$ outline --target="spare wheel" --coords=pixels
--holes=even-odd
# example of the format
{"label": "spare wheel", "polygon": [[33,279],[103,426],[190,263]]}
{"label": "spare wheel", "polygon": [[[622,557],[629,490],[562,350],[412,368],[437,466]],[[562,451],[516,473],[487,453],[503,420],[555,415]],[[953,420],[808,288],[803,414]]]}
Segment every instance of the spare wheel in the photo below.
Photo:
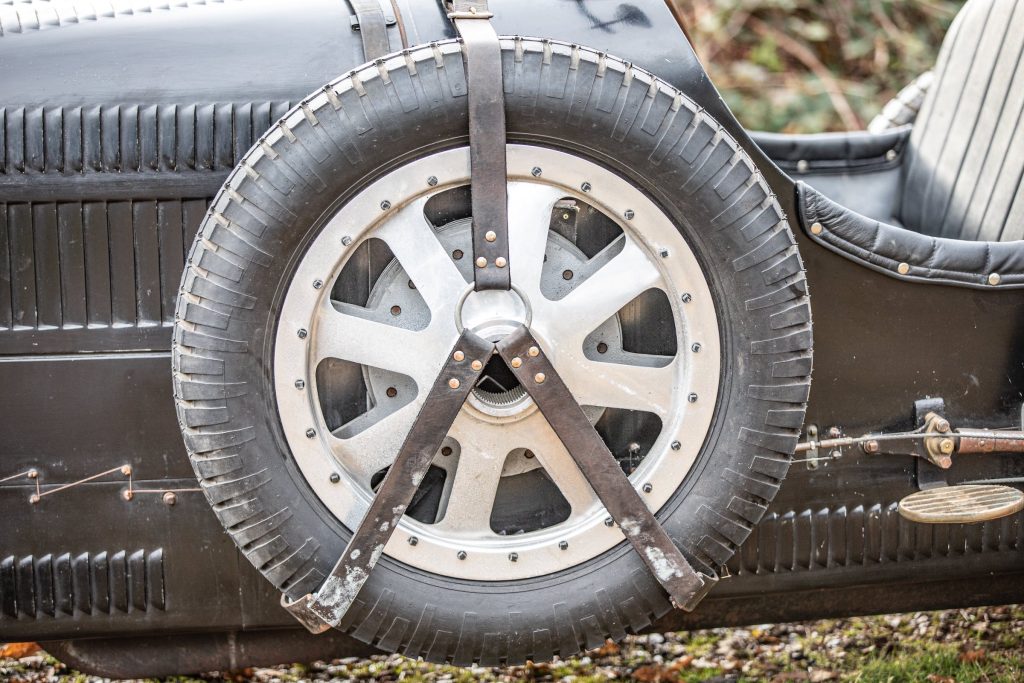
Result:
{"label": "spare wheel", "polygon": [[[466,295],[472,277],[465,75],[459,42],[437,43],[356,70],[311,95],[273,127],[235,169],[211,207],[189,256],[178,303],[173,366],[179,420],[197,474],[216,514],[246,557],[291,600],[315,591],[344,549],[457,336],[456,313],[482,335],[501,336],[505,323],[531,317],[531,329],[631,480],[692,564],[711,574],[726,562],[762,515],[785,476],[804,414],[811,364],[810,312],[801,262],[786,219],[747,155],[715,121],[667,83],[608,55],[552,41],[502,40],[506,93],[511,277],[522,299],[498,291]],[[662,591],[610,519],[531,400],[496,356],[458,417],[411,507],[340,628],[383,649],[438,662],[509,664],[569,655],[644,627],[671,608]]]}

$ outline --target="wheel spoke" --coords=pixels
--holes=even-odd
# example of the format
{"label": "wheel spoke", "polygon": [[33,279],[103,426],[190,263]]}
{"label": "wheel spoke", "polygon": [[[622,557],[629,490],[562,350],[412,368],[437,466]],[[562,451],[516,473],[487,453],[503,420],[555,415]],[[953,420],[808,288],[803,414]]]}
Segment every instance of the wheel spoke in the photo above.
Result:
{"label": "wheel spoke", "polygon": [[380,227],[375,235],[385,242],[411,279],[434,315],[453,309],[458,297],[468,284],[459,272],[450,255],[440,242],[423,212],[427,198],[422,198],[399,210]]}
{"label": "wheel spoke", "polygon": [[446,511],[437,528],[457,532],[489,533],[491,513],[506,457],[510,449],[505,433],[498,429],[474,429],[470,419],[463,411],[452,426],[450,435],[460,443],[460,453]]}
{"label": "wheel spoke", "polygon": [[373,475],[393,463],[421,408],[421,401],[415,400],[391,413],[385,413],[383,408],[374,408],[334,432],[329,440],[334,455],[350,473],[364,486],[369,487]]}
{"label": "wheel spoke", "polygon": [[436,370],[438,363],[443,363],[446,352],[433,343],[433,336],[425,331],[414,331],[369,319],[367,310],[350,304],[324,301],[314,337],[313,359],[314,367],[327,358],[334,358],[397,372],[410,376],[420,382],[430,374],[423,370]]}
{"label": "wheel spoke", "polygon": [[517,445],[530,449],[549,477],[570,505],[573,514],[580,514],[597,502],[596,495],[578,468],[565,447],[542,415],[538,412],[522,421],[520,431],[522,437],[516,441]]}
{"label": "wheel spoke", "polygon": [[517,182],[509,184],[508,199],[509,248],[513,282],[529,293],[539,293],[541,274],[549,236],[552,212],[556,202],[565,196],[565,191],[557,187],[544,184],[525,182]]}
{"label": "wheel spoke", "polygon": [[660,274],[637,243],[623,235],[618,239],[625,240],[622,251],[580,284],[561,300],[543,303],[552,311],[547,317],[552,328],[552,337],[558,339],[582,339],[643,292],[660,284]]}
{"label": "wheel spoke", "polygon": [[664,422],[671,408],[675,375],[676,360],[663,367],[654,367],[592,361],[580,355],[574,358],[567,358],[557,366],[557,370],[580,405],[586,405],[644,411],[657,414]]}

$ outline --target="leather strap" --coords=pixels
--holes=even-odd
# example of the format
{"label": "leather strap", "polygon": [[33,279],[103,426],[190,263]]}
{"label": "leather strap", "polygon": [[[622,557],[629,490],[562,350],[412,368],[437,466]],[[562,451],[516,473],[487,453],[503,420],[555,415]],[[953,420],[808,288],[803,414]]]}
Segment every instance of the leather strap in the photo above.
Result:
{"label": "leather strap", "polygon": [[472,230],[475,290],[509,290],[511,286],[508,240],[507,211],[507,184],[505,117],[500,43],[492,24],[485,0],[455,0],[449,15],[462,39],[467,77],[471,175]]}
{"label": "leather strap", "polygon": [[355,22],[354,26],[359,32],[363,47],[365,61],[374,61],[391,52],[390,44],[387,34],[387,20],[379,0],[347,0],[355,14]]}

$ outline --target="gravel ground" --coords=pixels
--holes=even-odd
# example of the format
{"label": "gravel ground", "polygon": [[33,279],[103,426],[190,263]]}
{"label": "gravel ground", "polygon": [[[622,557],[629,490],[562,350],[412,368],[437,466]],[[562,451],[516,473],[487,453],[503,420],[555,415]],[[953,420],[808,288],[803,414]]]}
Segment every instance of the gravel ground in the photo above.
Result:
{"label": "gravel ground", "polygon": [[[438,666],[396,656],[367,659],[351,658],[305,665],[288,665],[173,679],[177,681],[284,682],[317,681],[567,681],[586,682],[628,680],[649,683],[676,681],[754,682],[843,681],[890,683],[1004,683],[1024,681],[1024,605],[759,626],[745,629],[718,629],[631,637],[620,646],[612,644],[570,660],[500,669]],[[0,650],[0,681],[102,681],[70,670],[42,651],[10,645]]]}

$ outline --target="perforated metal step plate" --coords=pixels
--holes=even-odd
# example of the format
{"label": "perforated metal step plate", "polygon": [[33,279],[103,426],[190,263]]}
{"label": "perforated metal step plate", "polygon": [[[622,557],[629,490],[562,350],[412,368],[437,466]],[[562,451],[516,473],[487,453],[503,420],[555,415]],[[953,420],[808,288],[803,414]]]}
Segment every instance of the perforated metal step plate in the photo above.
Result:
{"label": "perforated metal step plate", "polygon": [[1008,486],[994,485],[959,485],[921,491],[906,497],[899,504],[899,513],[905,518],[916,522],[930,524],[950,524],[983,522],[1016,513],[1024,508],[1024,492]]}

